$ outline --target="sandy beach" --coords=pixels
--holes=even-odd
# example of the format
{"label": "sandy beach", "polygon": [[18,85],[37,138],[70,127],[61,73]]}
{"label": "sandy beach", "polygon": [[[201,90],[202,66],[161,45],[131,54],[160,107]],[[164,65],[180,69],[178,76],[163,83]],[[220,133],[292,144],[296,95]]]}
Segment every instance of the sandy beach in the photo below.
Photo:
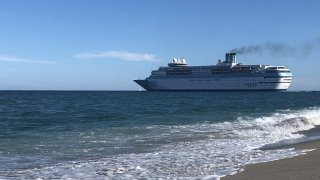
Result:
{"label": "sandy beach", "polygon": [[319,140],[315,141],[307,142],[286,146],[285,148],[291,148],[291,147],[299,149],[316,149],[306,154],[298,156],[291,158],[273,161],[264,163],[252,164],[246,166],[244,171],[237,174],[228,176],[222,178],[220,179],[227,180],[248,180],[252,179],[267,180],[273,179],[290,180],[302,179],[315,180],[320,180],[320,141]]}

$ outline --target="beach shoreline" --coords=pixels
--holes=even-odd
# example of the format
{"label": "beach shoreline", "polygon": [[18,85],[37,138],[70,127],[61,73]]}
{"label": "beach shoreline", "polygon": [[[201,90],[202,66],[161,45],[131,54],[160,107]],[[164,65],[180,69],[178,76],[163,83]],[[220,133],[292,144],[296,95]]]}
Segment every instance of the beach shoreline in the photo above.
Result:
{"label": "beach shoreline", "polygon": [[[272,161],[253,164],[249,164],[245,166],[244,170],[236,174],[221,177],[222,180],[244,180],[257,179],[261,180],[280,179],[284,180],[305,179],[311,180],[316,179],[320,179],[320,169],[319,171],[320,163],[320,140],[313,140],[311,141],[302,142],[295,144],[285,145],[277,148],[277,149],[288,148],[293,148],[301,150],[311,150],[303,154],[298,156]],[[302,132],[303,134],[312,132],[319,131],[319,126],[308,131]],[[270,150],[269,148],[264,150]]]}

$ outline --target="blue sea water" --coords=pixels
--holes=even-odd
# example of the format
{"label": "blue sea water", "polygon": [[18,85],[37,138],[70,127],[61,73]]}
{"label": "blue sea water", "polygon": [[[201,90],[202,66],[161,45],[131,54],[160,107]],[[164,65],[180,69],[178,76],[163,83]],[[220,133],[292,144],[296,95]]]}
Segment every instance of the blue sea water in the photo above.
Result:
{"label": "blue sea water", "polygon": [[320,124],[320,92],[147,92],[71,91],[0,91],[0,179],[98,179],[169,178],[188,179],[223,176],[241,171],[246,164],[274,160],[299,155],[305,151],[291,149],[265,150],[258,149],[268,144],[303,138],[305,136],[296,132],[310,129]]}

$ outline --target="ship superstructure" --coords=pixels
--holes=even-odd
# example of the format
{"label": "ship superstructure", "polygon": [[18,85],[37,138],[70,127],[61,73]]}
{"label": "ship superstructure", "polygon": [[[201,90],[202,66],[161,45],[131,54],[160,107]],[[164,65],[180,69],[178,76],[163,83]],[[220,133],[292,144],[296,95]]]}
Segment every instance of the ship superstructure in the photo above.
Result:
{"label": "ship superstructure", "polygon": [[150,76],[142,80],[133,80],[146,90],[151,91],[195,91],[234,90],[270,90],[283,91],[287,90],[292,80],[292,75],[290,71],[287,67],[283,66],[259,65],[244,65],[237,62],[236,53],[226,53],[225,61],[219,60],[216,65],[204,66],[188,66],[186,60],[183,58],[175,58],[169,63],[167,67],[161,67],[157,70],[152,71]]}

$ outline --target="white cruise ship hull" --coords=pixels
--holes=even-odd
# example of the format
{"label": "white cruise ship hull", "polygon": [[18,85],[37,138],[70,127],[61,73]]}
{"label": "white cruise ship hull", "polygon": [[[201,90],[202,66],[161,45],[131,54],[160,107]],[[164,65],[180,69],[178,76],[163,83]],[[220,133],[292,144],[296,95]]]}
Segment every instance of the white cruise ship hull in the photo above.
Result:
{"label": "white cruise ship hull", "polygon": [[208,91],[243,90],[268,90],[283,91],[287,90],[291,82],[284,78],[276,78],[278,79],[273,78],[272,80],[267,80],[263,77],[235,77],[231,78],[181,78],[161,79],[157,79],[135,80],[136,84],[137,83],[145,89],[149,91]]}

